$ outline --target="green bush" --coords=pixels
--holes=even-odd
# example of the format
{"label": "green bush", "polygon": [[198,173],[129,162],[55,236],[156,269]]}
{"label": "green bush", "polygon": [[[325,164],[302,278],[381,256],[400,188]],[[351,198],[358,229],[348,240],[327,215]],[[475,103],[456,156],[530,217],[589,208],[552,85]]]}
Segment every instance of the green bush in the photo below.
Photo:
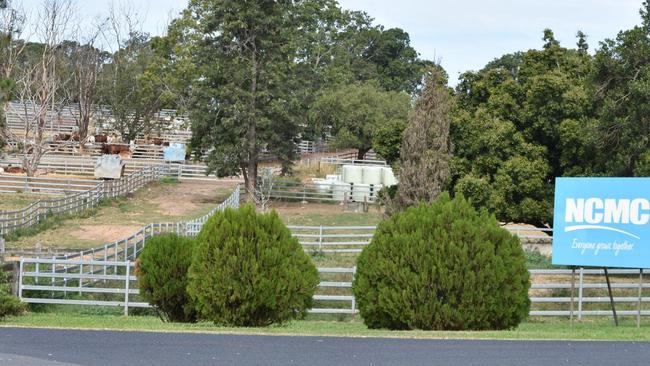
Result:
{"label": "green bush", "polygon": [[195,307],[187,293],[188,269],[191,263],[193,250],[195,246],[194,238],[180,237],[175,234],[164,234],[166,235],[155,236],[149,239],[138,259],[136,273],[138,277],[140,292],[144,299],[156,308],[163,320],[175,322],[193,322],[197,320]]}
{"label": "green bush", "polygon": [[199,234],[190,271],[188,291],[195,300],[200,316],[217,324],[237,326],[265,326],[304,316],[312,304],[312,297],[319,283],[319,276],[309,257],[275,212],[259,215],[251,204],[238,209],[230,209],[217,213],[208,220]]}
{"label": "green bush", "polygon": [[370,328],[460,330],[505,329],[515,327],[528,313],[531,304],[528,297],[529,275],[525,263],[525,257],[518,238],[501,228],[495,218],[483,211],[479,213],[461,196],[451,199],[445,192],[433,205],[422,204],[397,213],[380,224],[371,242],[359,256],[353,290],[363,320]]}
{"label": "green bush", "polygon": [[26,308],[25,304],[21,303],[17,297],[10,294],[10,286],[8,280],[8,276],[4,270],[0,266],[0,320],[7,316],[13,316],[22,314]]}

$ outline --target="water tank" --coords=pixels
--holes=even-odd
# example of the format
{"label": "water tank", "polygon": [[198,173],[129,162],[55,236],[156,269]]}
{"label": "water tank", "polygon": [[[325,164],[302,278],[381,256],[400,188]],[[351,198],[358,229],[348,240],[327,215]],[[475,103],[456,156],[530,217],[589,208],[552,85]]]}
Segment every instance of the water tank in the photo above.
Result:
{"label": "water tank", "polygon": [[342,180],[341,175],[333,174],[328,174],[327,176],[326,174],[325,180],[333,182],[336,181],[340,181]]}
{"label": "water tank", "polygon": [[125,164],[122,160],[119,155],[114,155],[110,154],[108,155],[103,155],[98,158],[95,165],[94,174],[95,178],[106,179],[120,179],[124,172]]}
{"label": "water tank", "polygon": [[362,202],[366,201],[366,202],[370,201],[370,185],[368,184],[354,184],[352,187],[352,200],[356,202]]}
{"label": "water tank", "polygon": [[362,184],[363,182],[363,167],[359,166],[351,165],[344,165],[342,168],[342,180],[347,183]]}
{"label": "water tank", "polygon": [[185,162],[186,150],[185,145],[181,143],[170,143],[169,146],[163,148],[164,161],[179,162]]}
{"label": "water tank", "polygon": [[363,183],[372,185],[381,184],[382,182],[383,171],[383,167],[373,166],[363,166]]}
{"label": "water tank", "polygon": [[382,170],[383,174],[382,180],[382,184],[387,187],[393,186],[397,184],[398,183],[394,175],[392,168],[388,167],[384,167]]}
{"label": "water tank", "polygon": [[314,179],[313,182],[317,192],[322,195],[326,196],[322,198],[331,198],[332,183],[331,181],[320,179]]}
{"label": "water tank", "polygon": [[334,182],[332,185],[332,196],[335,201],[344,201],[351,198],[351,185],[347,183],[341,182]]}

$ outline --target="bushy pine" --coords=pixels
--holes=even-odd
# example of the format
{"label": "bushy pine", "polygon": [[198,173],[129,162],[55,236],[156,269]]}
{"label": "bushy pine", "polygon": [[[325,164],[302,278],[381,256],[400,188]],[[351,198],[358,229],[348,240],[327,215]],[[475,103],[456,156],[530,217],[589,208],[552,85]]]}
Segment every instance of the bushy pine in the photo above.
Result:
{"label": "bushy pine", "polygon": [[312,305],[312,298],[319,282],[318,272],[308,256],[281,220],[275,211],[265,214],[255,213],[255,208],[250,204],[237,209],[227,209],[212,216],[203,227],[197,238],[197,245],[190,270],[189,292],[195,301],[201,317],[221,325],[242,326],[264,326],[302,317]]}
{"label": "bushy pine", "polygon": [[138,259],[136,270],[141,294],[145,300],[151,304],[156,309],[163,320],[174,322],[196,322],[197,314],[193,303],[187,293],[188,269],[191,263],[193,250],[195,245],[194,239],[186,237],[181,237],[175,234],[164,234],[148,239],[144,248]]}
{"label": "bushy pine", "polygon": [[7,316],[13,316],[22,314],[26,308],[25,304],[21,303],[17,297],[10,294],[10,290],[9,279],[8,275],[0,266],[0,320]]}
{"label": "bushy pine", "polygon": [[518,238],[499,226],[495,218],[484,211],[478,212],[461,196],[452,199],[445,193],[432,204],[421,204],[395,214],[380,224],[371,242],[359,256],[353,288],[361,316],[369,328],[441,330],[470,330],[505,329],[517,326],[528,314],[530,303],[528,296],[529,274],[525,265],[525,256]]}

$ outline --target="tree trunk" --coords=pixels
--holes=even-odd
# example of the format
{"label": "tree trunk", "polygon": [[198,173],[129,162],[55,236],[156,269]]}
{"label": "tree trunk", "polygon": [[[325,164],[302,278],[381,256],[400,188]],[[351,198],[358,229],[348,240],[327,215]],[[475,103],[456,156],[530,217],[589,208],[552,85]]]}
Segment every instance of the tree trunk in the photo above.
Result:
{"label": "tree trunk", "polygon": [[370,148],[359,148],[357,154],[357,160],[364,160],[365,156],[368,151],[370,151]]}
{"label": "tree trunk", "polygon": [[258,166],[258,154],[256,122],[257,117],[256,108],[256,96],[258,69],[256,50],[254,47],[252,51],[251,74],[251,87],[250,112],[248,129],[247,133],[248,153],[248,159],[246,173],[247,174],[246,187],[249,202],[256,202],[255,191],[256,193]]}

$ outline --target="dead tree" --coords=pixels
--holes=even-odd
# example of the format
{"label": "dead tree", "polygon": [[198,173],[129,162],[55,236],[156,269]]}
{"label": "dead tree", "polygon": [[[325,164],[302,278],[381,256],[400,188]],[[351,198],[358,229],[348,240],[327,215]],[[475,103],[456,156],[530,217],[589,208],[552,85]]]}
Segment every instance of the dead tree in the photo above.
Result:
{"label": "dead tree", "polygon": [[409,118],[409,123],[404,134],[397,171],[399,183],[393,209],[402,209],[423,202],[430,202],[436,199],[442,191],[450,176],[451,144],[449,135],[452,103],[451,96],[444,84],[444,78],[438,68],[431,67],[425,76],[424,87]]}
{"label": "dead tree", "polygon": [[42,41],[42,47],[37,57],[16,70],[14,77],[16,84],[16,96],[20,105],[19,117],[24,126],[20,137],[19,146],[22,158],[22,166],[28,176],[34,175],[42,157],[48,150],[45,133],[48,125],[52,126],[64,102],[59,92],[66,80],[58,75],[57,55],[56,51],[66,33],[72,13],[72,7],[70,1],[48,0],[44,4],[36,20],[35,27],[38,38]]}

